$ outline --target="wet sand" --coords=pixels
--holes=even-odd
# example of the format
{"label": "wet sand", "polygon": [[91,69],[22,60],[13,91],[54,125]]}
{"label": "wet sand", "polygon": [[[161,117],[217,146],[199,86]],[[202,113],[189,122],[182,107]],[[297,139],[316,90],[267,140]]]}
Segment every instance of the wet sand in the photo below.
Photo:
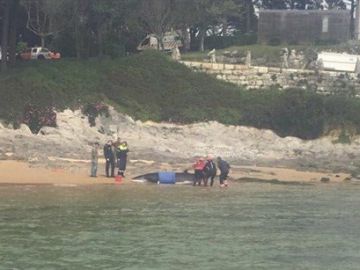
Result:
{"label": "wet sand", "polygon": [[[31,164],[21,161],[5,160],[0,162],[0,184],[31,184],[54,185],[86,185],[115,184],[114,178],[106,178],[104,174],[104,166],[103,161],[100,161],[97,178],[93,178],[89,177],[90,165],[85,161],[67,161],[58,166],[50,166],[46,167],[35,164]],[[288,168],[275,168],[251,166],[237,166],[233,165],[230,174],[230,179],[234,181],[241,179],[246,180],[257,179],[271,182],[275,180],[281,182],[320,183],[322,178],[328,178],[330,183],[340,183],[351,176],[346,173],[336,173],[300,171]],[[131,160],[128,164],[127,174],[123,184],[131,183],[131,178],[141,174],[160,171],[175,171],[180,172],[189,167],[189,164],[179,164],[157,163],[152,161],[140,160]]]}
{"label": "wet sand", "polygon": [[100,175],[96,178],[89,177],[89,170],[82,166],[75,172],[65,168],[58,167],[46,168],[32,165],[24,162],[18,161],[0,161],[0,184],[21,184],[64,185],[88,185],[101,184],[113,182],[112,179],[107,178]]}

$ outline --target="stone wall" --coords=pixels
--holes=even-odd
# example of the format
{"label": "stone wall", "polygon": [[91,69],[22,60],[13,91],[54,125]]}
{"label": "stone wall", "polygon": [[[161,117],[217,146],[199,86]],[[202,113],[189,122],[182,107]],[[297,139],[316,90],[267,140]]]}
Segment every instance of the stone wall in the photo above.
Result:
{"label": "stone wall", "polygon": [[255,89],[268,88],[274,86],[283,89],[296,87],[311,90],[321,94],[340,94],[348,96],[353,96],[360,97],[360,76],[355,73],[324,71],[317,72],[313,70],[285,69],[269,67],[253,66],[249,67],[245,65],[214,63],[193,62],[183,61],[182,63],[194,70],[199,72],[203,72],[212,75],[218,79],[224,80],[249,89]]}

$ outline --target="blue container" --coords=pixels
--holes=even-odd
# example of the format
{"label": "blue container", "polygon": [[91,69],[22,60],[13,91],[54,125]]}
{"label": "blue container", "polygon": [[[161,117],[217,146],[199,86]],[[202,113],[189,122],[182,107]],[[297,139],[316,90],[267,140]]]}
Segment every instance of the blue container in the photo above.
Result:
{"label": "blue container", "polygon": [[159,179],[158,183],[161,184],[175,184],[176,182],[175,172],[160,172],[158,173]]}

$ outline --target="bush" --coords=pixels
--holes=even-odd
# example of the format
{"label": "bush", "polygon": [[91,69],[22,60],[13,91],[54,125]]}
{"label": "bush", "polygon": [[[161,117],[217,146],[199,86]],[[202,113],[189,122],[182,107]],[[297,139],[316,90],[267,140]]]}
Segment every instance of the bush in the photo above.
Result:
{"label": "bush", "polygon": [[99,115],[103,115],[107,117],[109,117],[109,111],[108,106],[100,102],[93,104],[89,104],[85,105],[82,109],[83,114],[85,114],[88,118],[89,123],[91,127],[95,126],[96,124],[96,119]]}
{"label": "bush", "polygon": [[28,126],[33,134],[37,134],[40,130],[41,128],[45,126],[56,127],[56,112],[55,112],[53,107],[46,107],[40,108],[30,104],[25,107],[25,108],[23,120],[22,122]]}
{"label": "bush", "polygon": [[324,104],[323,99],[321,96],[301,90],[291,89],[283,93],[273,105],[272,120],[273,118],[272,129],[277,131],[280,136],[295,136],[304,139],[313,139],[323,135],[325,121],[324,114]]}
{"label": "bush", "polygon": [[274,37],[270,39],[268,43],[268,45],[273,46],[278,46],[282,44],[280,38],[276,37]]}
{"label": "bush", "polygon": [[[291,89],[281,92],[278,89],[249,92],[248,96],[242,101],[244,102],[240,124],[254,126],[258,128],[266,128],[274,131],[281,136],[293,136],[305,139],[314,139],[324,134],[328,126],[335,126],[336,118],[327,112],[327,97],[322,96],[300,89]],[[340,116],[342,122],[346,115]],[[345,102],[349,105],[349,99]]]}
{"label": "bush", "polygon": [[28,47],[27,43],[23,42],[18,42],[16,46],[16,53],[20,53],[22,52]]}
{"label": "bush", "polygon": [[217,80],[209,75],[193,72],[183,65],[170,60],[163,54],[156,52],[148,52],[137,55],[115,59],[78,61],[66,60],[55,62],[34,62],[24,63],[6,73],[0,74],[0,118],[17,125],[23,122],[28,124],[35,133],[44,125],[53,125],[57,123],[42,120],[48,118],[54,110],[82,108],[83,112],[88,116],[90,125],[95,125],[95,119],[100,114],[107,114],[106,104],[110,104],[120,111],[140,120],[167,121],[178,123],[189,123],[214,120],[225,124],[242,125],[271,129],[281,136],[294,136],[304,139],[316,138],[332,129],[351,128],[360,133],[360,100],[355,98],[336,96],[325,97],[299,89],[281,91],[277,88],[253,91],[246,91],[232,84]]}

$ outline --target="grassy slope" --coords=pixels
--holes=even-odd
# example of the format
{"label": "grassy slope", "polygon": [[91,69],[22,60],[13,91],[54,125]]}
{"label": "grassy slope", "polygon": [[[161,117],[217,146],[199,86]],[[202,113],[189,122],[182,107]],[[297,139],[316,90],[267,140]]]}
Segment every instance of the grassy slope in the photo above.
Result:
{"label": "grassy slope", "polygon": [[[166,57],[153,53],[144,54],[115,60],[91,60],[80,62],[73,60],[65,60],[57,62],[37,62],[25,63],[21,66],[0,77],[0,91],[1,95],[0,106],[0,119],[12,120],[22,116],[22,109],[26,103],[30,103],[41,106],[51,104],[58,108],[73,107],[101,99],[111,102],[120,109],[139,119],[166,120],[170,119],[181,122],[190,122],[196,120],[214,119],[218,113],[213,111],[213,107],[220,111],[227,111],[234,98],[239,97],[239,89],[232,85],[218,81],[204,74],[195,74],[182,65],[172,62]],[[197,112],[195,117],[193,111]],[[225,97],[229,97],[226,102]]]}
{"label": "grassy slope", "polygon": [[281,92],[274,90],[252,91],[245,91],[231,84],[219,81],[207,75],[192,72],[184,66],[156,53],[146,53],[115,60],[91,60],[79,62],[74,60],[64,60],[57,62],[37,62],[25,63],[5,74],[0,74],[0,118],[10,122],[21,122],[25,105],[30,103],[40,107],[52,105],[59,109],[69,108],[76,108],[82,105],[102,100],[110,103],[118,109],[138,119],[161,121],[172,121],[186,123],[208,120],[215,120],[227,124],[239,124],[272,129],[282,136],[291,135],[303,138],[314,138],[324,133],[327,129],[344,125],[350,126],[360,130],[360,107],[360,102],[344,98],[334,97],[321,97],[311,93],[307,93],[302,90]]}

